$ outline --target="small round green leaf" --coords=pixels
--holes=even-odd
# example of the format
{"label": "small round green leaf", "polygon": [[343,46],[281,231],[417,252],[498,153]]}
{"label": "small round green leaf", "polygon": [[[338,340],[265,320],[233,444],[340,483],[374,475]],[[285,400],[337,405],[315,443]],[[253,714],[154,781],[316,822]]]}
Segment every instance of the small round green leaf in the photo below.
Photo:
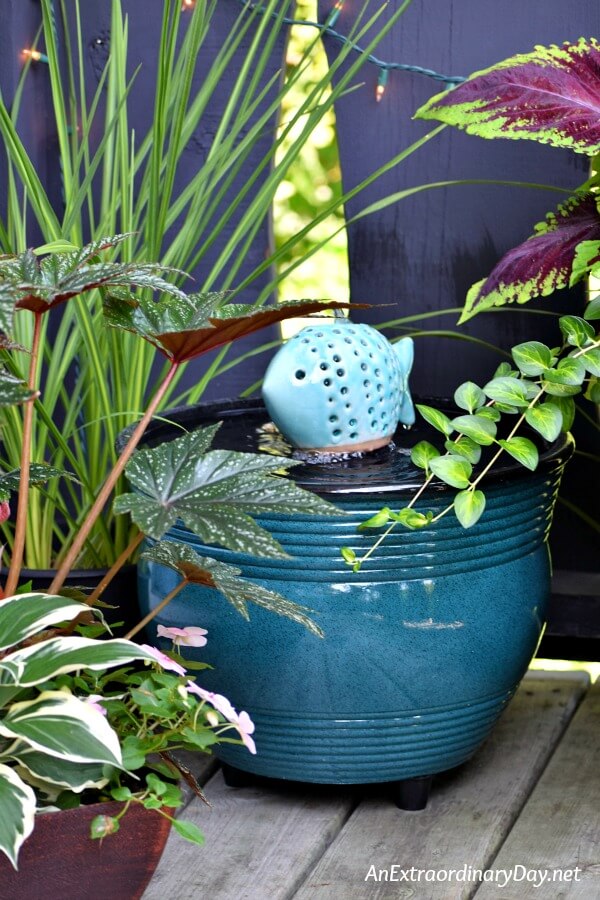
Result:
{"label": "small round green leaf", "polygon": [[468,460],[473,465],[479,462],[481,455],[481,446],[463,434],[457,441],[453,441],[449,440],[445,442],[445,449],[451,454],[461,456]]}
{"label": "small round green leaf", "polygon": [[522,373],[529,376],[534,376],[542,374],[546,369],[552,366],[553,360],[552,354],[549,348],[542,343],[535,341],[529,341],[513,347],[512,352],[513,359]]}
{"label": "small round green leaf", "polygon": [[425,420],[436,429],[440,431],[447,436],[451,434],[453,430],[450,419],[442,412],[426,405],[417,404],[417,409]]}
{"label": "small round green leaf", "polygon": [[600,375],[600,348],[592,348],[584,353],[580,358],[584,365],[586,370],[592,375],[599,377]]}
{"label": "small round green leaf", "polygon": [[200,846],[202,846],[205,841],[204,836],[198,827],[194,823],[182,821],[176,818],[173,822],[173,828],[179,835],[187,840]]}
{"label": "small round green leaf", "polygon": [[585,311],[584,316],[586,320],[595,320],[600,319],[600,295],[597,296],[587,304]]}
{"label": "small round green leaf", "polygon": [[429,517],[411,508],[406,507],[393,516],[394,519],[409,529],[418,529],[426,526],[430,521]]}
{"label": "small round green leaf", "polygon": [[501,440],[498,442],[501,447],[526,468],[532,471],[536,470],[539,460],[539,453],[534,443],[529,439],[522,437],[513,437],[507,440]]}
{"label": "small round green leaf", "polygon": [[560,433],[563,422],[563,416],[561,411],[555,403],[551,402],[547,402],[538,405],[527,410],[525,417],[527,423],[548,441],[554,441]]}
{"label": "small round green leaf", "polygon": [[451,423],[455,429],[480,445],[485,446],[492,444],[494,442],[496,434],[496,426],[494,422],[486,417],[481,417],[477,415],[465,415],[454,418]]}
{"label": "small round green leaf", "polygon": [[486,501],[484,493],[479,490],[467,490],[457,494],[454,501],[454,511],[461,525],[465,528],[470,528],[476,523],[484,512]]}
{"label": "small round green leaf", "polygon": [[568,344],[578,347],[583,347],[590,340],[594,340],[595,336],[594,329],[582,318],[575,316],[568,315],[560,318],[559,322],[559,326]]}
{"label": "small round green leaf", "polygon": [[429,468],[429,464],[430,460],[440,455],[440,451],[428,441],[420,441],[411,449],[411,461],[418,467],[423,469],[427,472]]}
{"label": "small round green leaf", "polygon": [[527,388],[525,384],[517,378],[507,376],[495,378],[486,384],[483,389],[487,397],[502,404],[517,407],[522,407],[527,406],[529,402],[527,398]]}
{"label": "small round green leaf", "polygon": [[431,470],[439,479],[450,486],[462,489],[468,487],[472,469],[471,464],[464,458],[449,454],[431,461]]}
{"label": "small round green leaf", "polygon": [[476,414],[481,417],[488,418],[492,421],[496,422],[501,419],[501,413],[496,406],[483,406],[476,409]]}
{"label": "small round green leaf", "polygon": [[[384,508],[363,522],[358,526],[360,530],[372,528],[379,528],[386,525],[390,519],[390,509]],[[354,563],[355,559],[347,560],[347,562],[353,561]],[[344,550],[348,550],[348,548],[343,548],[342,554]]]}
{"label": "small round green leaf", "polygon": [[586,391],[585,397],[593,403],[600,404],[600,381],[596,378],[591,378]]}
{"label": "small round green leaf", "polygon": [[345,546],[341,548],[341,554],[344,560],[347,564],[352,565],[356,562],[356,554],[354,550],[349,547]]}
{"label": "small round green leaf", "polygon": [[459,408],[466,410],[471,414],[478,406],[485,404],[485,396],[482,390],[475,383],[468,381],[459,386],[454,395],[454,401]]}
{"label": "small round green leaf", "polygon": [[559,362],[556,368],[545,373],[544,378],[554,383],[573,385],[581,385],[586,377],[585,365],[582,358],[568,357]]}

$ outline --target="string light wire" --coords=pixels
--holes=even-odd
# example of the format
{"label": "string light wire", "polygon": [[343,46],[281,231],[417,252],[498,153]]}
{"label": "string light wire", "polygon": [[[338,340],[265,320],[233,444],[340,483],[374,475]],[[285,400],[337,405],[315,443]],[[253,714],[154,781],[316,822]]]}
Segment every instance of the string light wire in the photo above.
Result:
{"label": "string light wire", "polygon": [[[349,46],[355,52],[365,55],[366,61],[378,67],[380,71],[376,93],[376,101],[380,101],[383,95],[390,71],[401,71],[419,75],[441,82],[450,88],[462,83],[467,79],[463,76],[444,74],[431,69],[416,65],[391,61],[386,61],[372,54],[365,54],[365,50],[333,27],[336,23],[343,8],[344,0],[338,0],[324,23],[290,17],[283,17],[281,23],[292,26],[304,26],[316,28],[321,32],[344,46]],[[246,9],[262,15],[267,13],[267,9],[247,0],[238,0],[238,3]]]}

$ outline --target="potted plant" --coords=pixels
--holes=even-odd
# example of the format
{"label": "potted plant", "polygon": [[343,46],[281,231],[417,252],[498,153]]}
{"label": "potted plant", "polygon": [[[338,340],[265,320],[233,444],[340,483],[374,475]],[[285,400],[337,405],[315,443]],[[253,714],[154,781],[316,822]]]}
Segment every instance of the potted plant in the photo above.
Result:
{"label": "potted plant", "polygon": [[[342,462],[337,471],[314,466],[300,473],[300,483],[329,499],[351,517],[323,521],[301,518],[265,519],[292,553],[305,555],[293,568],[260,563],[223,551],[218,559],[239,564],[245,574],[273,588],[296,581],[297,596],[309,594],[328,639],[316,648],[291,637],[284,623],[274,623],[268,659],[253,630],[236,630],[233,620],[207,623],[221,629],[212,662],[218,661],[230,697],[246,703],[255,720],[260,757],[247,761],[232,747],[219,753],[226,763],[246,773],[323,782],[389,781],[422,778],[465,761],[476,750],[516,688],[541,637],[550,582],[550,566],[546,539],[561,472],[573,449],[568,432],[574,416],[574,398],[580,395],[599,402],[600,338],[592,323],[600,317],[600,299],[589,303],[584,317],[562,316],[555,348],[533,340],[512,348],[512,363],[502,365],[484,386],[466,382],[455,391],[454,404],[421,403],[416,446],[407,454],[366,464]],[[435,97],[417,115],[457,124],[484,136],[538,139],[593,155],[600,150],[596,133],[597,113],[581,103],[600,51],[595,40],[537,50],[472,76],[461,86]],[[507,255],[489,277],[471,289],[463,318],[490,306],[546,295],[599,269],[600,239],[596,173],[580,191],[541,225],[529,241]],[[251,404],[231,411],[244,439],[266,420],[265,409]],[[142,575],[149,608],[171,582],[162,571],[146,563]],[[168,611],[171,624],[180,621],[184,602],[194,602],[198,616],[204,616],[206,599],[190,593]],[[427,791],[412,783],[413,796],[400,789],[400,801],[423,806]],[[196,416],[205,423],[228,411],[207,407]],[[245,659],[244,680],[237,673],[233,649]],[[203,553],[202,541],[192,540],[196,552]],[[257,620],[261,633],[270,624]],[[294,679],[285,677],[293,662]]]}
{"label": "potted plant", "polygon": [[[198,3],[183,9],[180,0],[162,3],[150,52],[156,61],[138,68],[136,21],[118,0],[97,11],[78,1],[41,0],[40,33],[34,50],[45,54],[47,65],[35,62],[35,52],[25,58],[15,94],[3,89],[0,101],[0,131],[10,166],[6,209],[0,213],[0,253],[22,252],[35,241],[64,241],[71,248],[118,233],[126,236],[105,251],[107,262],[130,264],[140,259],[168,266],[167,280],[181,286],[186,271],[194,274],[197,291],[232,290],[232,299],[263,305],[285,273],[273,269],[289,248],[299,246],[315,223],[308,225],[275,252],[265,251],[271,202],[301,150],[401,11],[382,27],[363,2],[338,62],[317,78],[298,109],[276,128],[279,109],[294,87],[319,35],[282,81],[277,80],[286,33],[285,4],[272,0],[259,5]],[[78,480],[53,480],[30,496],[24,562],[29,569],[44,570],[47,586],[66,546],[73,540],[113,462],[116,436],[145,408],[147,383],[155,357],[154,347],[125,333],[102,329],[102,293],[91,289],[84,304],[64,307],[52,324],[53,353],[47,355],[48,388],[38,402],[39,415],[33,424],[32,461],[69,469]],[[57,135],[55,173],[61,172],[61,194],[40,180],[34,152],[27,143],[24,122],[31,86],[48,88],[51,102],[47,104],[48,143]],[[135,537],[135,528],[107,507],[80,551],[76,568],[98,571],[110,567]],[[158,408],[198,401],[212,380],[237,364],[227,343],[218,347],[204,368],[195,363],[186,381],[182,364],[165,391]],[[23,438],[21,418],[9,407],[0,413],[3,436],[2,461],[5,468],[18,469]],[[25,381],[28,368],[21,353],[4,347],[0,359]],[[27,316],[16,319],[15,342],[28,347],[32,336]],[[13,551],[14,523],[10,518],[3,526],[6,562]],[[138,125],[141,103],[152,107],[144,129]],[[342,196],[333,199],[318,221],[345,202]],[[249,360],[257,349],[245,350],[237,359]],[[240,375],[239,389],[254,380]],[[49,326],[43,318],[42,336]],[[106,370],[116,374],[107,382]]]}
{"label": "potted plant", "polygon": [[[118,830],[121,819],[130,808],[156,810],[169,822],[182,797],[174,784],[182,770],[172,753],[180,748],[205,750],[234,731],[253,753],[252,723],[245,712],[237,713],[222,695],[203,689],[188,675],[179,651],[182,644],[205,645],[204,628],[194,627],[166,632],[176,647],[169,655],[130,640],[155,617],[151,612],[121,639],[99,639],[107,626],[96,610],[105,590],[143,538],[138,532],[92,593],[64,585],[69,574],[170,383],[186,360],[269,323],[323,309],[327,304],[309,302],[256,309],[227,303],[227,294],[189,295],[165,281],[156,265],[104,263],[101,253],[123,237],[93,243],[78,250],[50,245],[0,260],[0,289],[3,341],[10,343],[17,317],[33,317],[27,384],[5,371],[0,373],[0,404],[22,407],[24,441],[19,470],[1,474],[1,517],[11,517],[10,493],[17,492],[15,547],[0,604],[0,794],[4,812],[0,848],[13,866],[36,821],[43,823],[38,843],[30,844],[25,870],[17,875],[3,874],[3,881],[18,898],[35,877],[48,889],[52,871],[59,877],[55,890],[69,896],[60,879],[60,849],[47,850],[50,833],[60,840],[61,826],[80,833],[82,820],[98,839]],[[69,546],[47,592],[32,592],[22,578],[21,564],[30,495],[51,479],[71,476],[51,465],[30,464],[30,438],[45,386],[41,364],[45,349],[41,341],[43,317],[62,303],[82,303],[90,289],[105,290],[105,315],[108,325],[132,331],[164,352],[169,367],[154,390],[143,418],[132,428],[89,513]],[[274,538],[251,519],[247,513],[291,508],[328,514],[328,504],[273,476],[286,460],[243,453],[211,454],[208,450],[215,428],[202,433],[184,434],[165,459],[161,449],[144,450],[138,461],[148,472],[137,481],[148,496],[138,498],[138,506],[153,517],[152,536],[157,537],[177,513],[178,488],[195,478],[194,492],[186,494],[185,515],[206,539],[247,552],[282,559],[286,554]],[[289,617],[320,634],[306,608],[239,578],[239,569],[158,541],[150,552],[181,572],[182,582],[215,587],[245,616],[248,601]],[[135,864],[137,884],[127,886],[127,896],[139,896],[152,871],[152,864],[139,858]],[[177,821],[175,828],[193,841],[201,839],[195,829]],[[154,866],[167,834],[163,827],[150,858]],[[153,487],[165,477],[170,488],[153,500]],[[88,874],[92,884],[98,869],[91,865]],[[87,809],[99,800],[109,806]],[[157,302],[147,292],[161,291]],[[79,875],[74,890],[83,890]]]}

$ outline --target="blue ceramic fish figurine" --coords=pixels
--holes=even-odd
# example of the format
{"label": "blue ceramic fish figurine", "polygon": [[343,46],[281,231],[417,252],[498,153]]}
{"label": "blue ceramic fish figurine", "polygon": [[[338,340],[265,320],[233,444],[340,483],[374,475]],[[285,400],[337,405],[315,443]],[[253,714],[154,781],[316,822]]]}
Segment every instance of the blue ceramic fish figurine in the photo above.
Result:
{"label": "blue ceramic fish figurine", "polygon": [[407,337],[393,344],[374,328],[365,324],[357,324],[345,319],[336,319],[333,325],[314,324],[304,328],[286,343],[273,358],[265,374],[262,391],[266,408],[276,426],[295,448],[325,452],[373,450],[389,444],[399,421],[410,427],[415,421],[414,407],[409,393],[408,378],[413,362],[414,348],[412,339]]}

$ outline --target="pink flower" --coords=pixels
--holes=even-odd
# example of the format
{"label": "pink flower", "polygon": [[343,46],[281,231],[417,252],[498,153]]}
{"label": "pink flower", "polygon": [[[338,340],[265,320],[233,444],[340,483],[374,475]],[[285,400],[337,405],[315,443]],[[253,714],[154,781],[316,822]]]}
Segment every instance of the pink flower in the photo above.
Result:
{"label": "pink flower", "polygon": [[228,699],[221,695],[206,690],[197,685],[193,681],[188,681],[186,685],[188,692],[198,695],[204,700],[209,703],[223,715],[235,728],[238,732],[244,744],[252,754],[256,754],[256,746],[254,741],[250,735],[254,732],[255,726],[247,712],[243,711],[238,714],[233,707]]}
{"label": "pink flower", "polygon": [[165,670],[173,671],[177,674],[182,676],[186,675],[186,669],[156,648],[146,644],[141,644],[141,648],[151,655],[161,666]]}
{"label": "pink flower", "polygon": [[8,501],[5,500],[0,502],[0,523],[7,521],[10,515],[11,509],[10,511],[10,506]]}
{"label": "pink flower", "polygon": [[93,694],[84,699],[86,703],[102,715],[107,717],[107,710],[102,706],[100,702],[104,699],[101,695],[97,695]]}
{"label": "pink flower", "polygon": [[242,711],[239,715],[236,727],[241,737],[243,742],[251,754],[256,754],[256,746],[254,740],[250,735],[254,732],[255,726],[247,712]]}
{"label": "pink flower", "polygon": [[175,646],[185,645],[195,647],[203,647],[208,643],[205,635],[209,632],[205,629],[193,626],[188,626],[184,628],[169,627],[158,625],[157,630],[157,635],[172,640]]}

